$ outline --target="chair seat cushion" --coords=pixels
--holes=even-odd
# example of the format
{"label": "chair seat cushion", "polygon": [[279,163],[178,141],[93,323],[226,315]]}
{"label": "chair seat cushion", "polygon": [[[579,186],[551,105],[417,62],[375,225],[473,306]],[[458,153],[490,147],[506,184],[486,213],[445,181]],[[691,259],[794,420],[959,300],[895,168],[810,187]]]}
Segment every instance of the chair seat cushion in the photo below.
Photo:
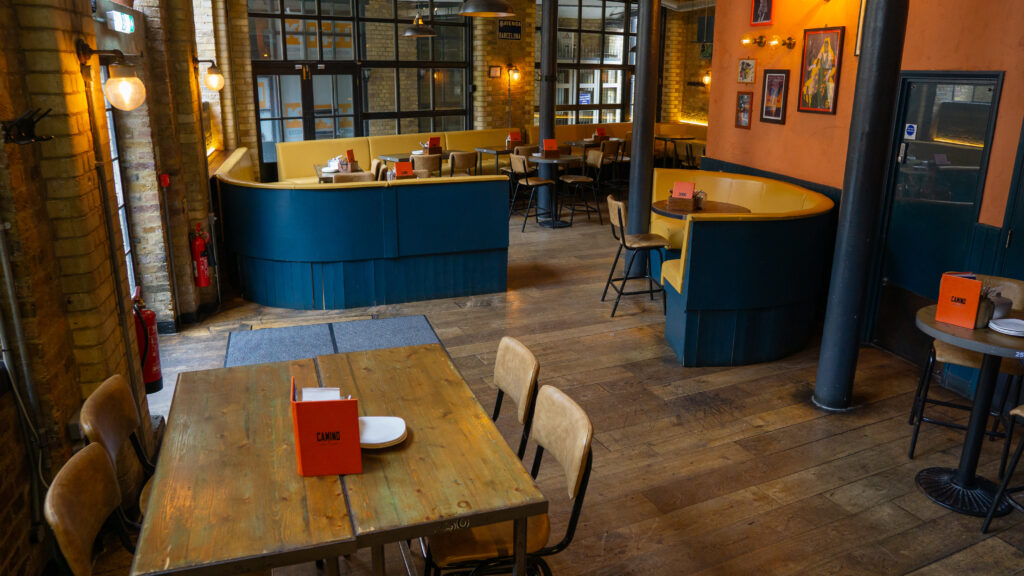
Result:
{"label": "chair seat cushion", "polygon": [[521,183],[528,186],[534,186],[553,185],[554,181],[548,179],[536,177],[525,177],[527,178],[522,178],[518,181]]}
{"label": "chair seat cushion", "polygon": [[[947,364],[953,364],[976,369],[980,369],[983,357],[981,353],[966,350],[935,339],[933,343],[937,361]],[[1017,376],[1024,374],[1024,368],[1018,360],[1011,358],[1003,358],[1000,367],[1001,373]]]}
{"label": "chair seat cushion", "polygon": [[592,183],[593,179],[587,176],[579,175],[564,175],[560,177],[561,181],[572,184],[581,183]]}
{"label": "chair seat cushion", "polygon": [[655,234],[628,234],[625,239],[626,247],[631,249],[658,248],[668,246],[668,240],[662,236]]}
{"label": "chair seat cushion", "polygon": [[[438,566],[443,567],[466,561],[484,560],[501,556],[511,556],[513,552],[513,522],[509,521],[501,523],[481,526],[431,536],[429,540],[430,553],[433,560]],[[535,553],[546,545],[550,531],[549,519],[547,514],[528,517],[527,532],[527,553]]]}

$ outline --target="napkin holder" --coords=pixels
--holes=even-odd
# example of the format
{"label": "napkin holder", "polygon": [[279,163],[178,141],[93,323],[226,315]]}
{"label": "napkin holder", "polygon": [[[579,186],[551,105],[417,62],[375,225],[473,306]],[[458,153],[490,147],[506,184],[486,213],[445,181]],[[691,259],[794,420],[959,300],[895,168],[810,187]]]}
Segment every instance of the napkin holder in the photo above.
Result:
{"label": "napkin holder", "polygon": [[[974,278],[973,274],[965,273],[945,273],[941,277],[939,295],[935,316],[936,321],[971,329],[976,329],[984,315],[979,313],[981,301],[982,282]],[[990,318],[992,309],[988,308],[987,312]],[[987,320],[979,326],[988,325]]]}
{"label": "napkin holder", "polygon": [[294,378],[291,384],[291,405],[295,450],[299,476],[317,476],[362,473],[357,399],[348,399],[313,401],[302,401],[298,399]]}

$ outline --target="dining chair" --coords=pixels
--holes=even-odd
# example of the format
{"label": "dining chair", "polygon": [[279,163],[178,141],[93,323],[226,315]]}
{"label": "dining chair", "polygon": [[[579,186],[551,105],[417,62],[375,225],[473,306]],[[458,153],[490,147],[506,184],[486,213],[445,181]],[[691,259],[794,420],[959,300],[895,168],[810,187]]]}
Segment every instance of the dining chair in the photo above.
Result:
{"label": "dining chair", "polygon": [[373,180],[379,180],[379,176],[381,171],[385,164],[382,160],[378,158],[374,158],[371,162],[369,171],[373,176]]}
{"label": "dining chair", "polygon": [[[998,490],[990,506],[982,527],[982,534],[986,533],[994,516],[995,511],[1005,495],[1008,499],[1012,493],[1024,491],[1024,485],[1019,486],[1012,488],[1008,487],[1017,465],[1019,462],[1024,451],[1024,438],[1022,438],[1005,472],[1002,476],[1002,481]],[[1024,405],[1020,405],[1009,412],[1010,418],[1009,428],[1007,432],[1008,436],[1012,436],[1013,428],[1019,418],[1024,424]],[[1010,498],[1010,501],[1016,508],[1021,509],[1020,504]]]}
{"label": "dining chair", "polygon": [[[560,176],[560,180],[572,191],[570,205],[570,225],[574,220],[574,215],[577,207],[582,205],[589,222],[591,210],[595,211],[599,218],[599,223],[603,225],[602,217],[595,178],[599,178],[601,173],[603,153],[596,149],[589,149],[582,170],[582,174],[567,174]],[[593,204],[591,204],[583,194],[584,187],[589,190]],[[587,175],[588,168],[592,170],[594,177]]]}
{"label": "dining chair", "polygon": [[424,170],[429,171],[431,175],[436,172],[438,176],[440,176],[441,170],[441,154],[414,154],[412,156],[413,170]]}
{"label": "dining chair", "polygon": [[96,443],[88,445],[73,455],[61,468],[51,483],[44,500],[44,516],[53,533],[60,552],[58,562],[63,562],[65,570],[76,576],[90,576],[93,572],[95,543],[104,525],[112,524],[117,531],[121,543],[129,552],[135,553],[120,513],[121,496],[113,464],[103,447]]}
{"label": "dining chair", "polygon": [[[973,408],[971,404],[938,400],[928,397],[935,362],[963,366],[980,371],[983,355],[937,340],[933,340],[913,401],[908,423],[914,426],[907,458],[913,459],[921,424],[926,423],[966,431],[966,425],[925,416],[925,407],[930,404],[968,412]],[[1005,438],[998,476],[1003,477],[1012,439],[1008,419],[1005,414],[1005,406],[1009,400],[1012,406],[1020,403],[1022,378],[1024,380],[1024,368],[1019,360],[1005,357],[1000,363],[1000,373],[1008,375],[1011,379],[994,401],[990,415],[994,417],[993,427],[984,433],[991,439]],[[1014,310],[1024,310],[1024,281],[1008,278],[977,274],[976,278],[986,286],[998,287],[1003,296],[1012,300]],[[999,432],[998,428],[1001,422],[1005,423],[1006,432]]]}
{"label": "dining chair", "polygon": [[332,183],[364,182],[374,181],[376,176],[371,172],[357,172],[353,173],[341,173],[333,175]]}
{"label": "dining chair", "polygon": [[[509,177],[509,194],[510,202],[514,195],[514,189],[517,178],[515,171],[512,168],[510,159],[508,166],[504,166],[500,169],[500,173]],[[512,154],[526,157],[539,149],[535,146],[520,145],[513,148]],[[532,170],[526,174],[532,176],[536,175],[536,171]]]}
{"label": "dining chair", "polygon": [[[118,374],[110,377],[85,399],[80,412],[80,425],[88,441],[101,446],[107,453],[111,463],[117,468],[118,455],[127,439],[131,445],[142,471],[142,477],[138,480],[138,473],[131,470],[120,471],[123,476],[134,477],[129,481],[141,483],[138,500],[139,518],[144,515],[149,498],[154,465],[146,454],[137,431],[141,423],[133,395],[125,378]],[[126,512],[122,503],[121,511]]]}
{"label": "dining chair", "polygon": [[504,336],[499,343],[494,369],[493,386],[498,390],[492,417],[493,422],[498,420],[504,396],[507,394],[515,404],[517,411],[516,418],[523,428],[517,455],[521,459],[525,456],[526,448],[534,413],[539,364],[534,354],[518,340],[509,336]]}
{"label": "dining chair", "polygon": [[[544,558],[565,550],[572,542],[581,512],[592,466],[592,423],[583,409],[563,392],[552,386],[544,385],[538,392],[531,436],[537,444],[531,474],[536,479],[543,456],[546,451],[558,462],[564,474],[571,510],[564,535],[556,544],[547,545],[550,535],[550,520],[547,514],[528,517],[527,523],[527,556],[528,572],[550,575],[551,571]],[[479,526],[438,534],[429,538],[425,567],[425,574],[473,574],[494,573],[512,568],[514,560],[513,522],[509,522]]]}
{"label": "dining chair", "polygon": [[[510,203],[509,219],[515,214],[523,214],[523,222],[521,231],[525,231],[526,223],[533,208],[533,215],[538,219],[542,211],[536,202],[536,189],[543,186],[549,186],[552,194],[556,193],[554,180],[529,175],[526,157],[521,155],[511,154],[510,163],[516,178],[513,197]],[[529,198],[525,209],[521,213],[515,209],[517,197],[521,188],[529,190]]]}
{"label": "dining chair", "polygon": [[[614,316],[622,296],[644,294],[649,294],[652,301],[655,293],[661,292],[663,301],[663,311],[667,311],[666,307],[665,292],[660,280],[655,280],[651,273],[651,254],[656,253],[663,258],[660,248],[669,247],[669,241],[661,235],[647,233],[635,234],[626,234],[627,211],[623,202],[615,200],[612,195],[608,195],[606,200],[613,237],[618,241],[619,245],[600,301],[605,301],[609,286],[618,294],[610,317]],[[629,276],[628,271],[631,271],[638,252],[646,252],[646,271],[644,276]],[[647,279],[649,286],[647,290],[626,291],[626,281]],[[617,264],[624,248],[629,252],[626,263],[625,272],[622,277],[614,277]],[[621,282],[620,286],[614,283]]]}
{"label": "dining chair", "polygon": [[470,175],[475,174],[478,158],[478,152],[451,152],[449,159],[450,176],[454,176],[456,171],[460,171],[466,175]]}

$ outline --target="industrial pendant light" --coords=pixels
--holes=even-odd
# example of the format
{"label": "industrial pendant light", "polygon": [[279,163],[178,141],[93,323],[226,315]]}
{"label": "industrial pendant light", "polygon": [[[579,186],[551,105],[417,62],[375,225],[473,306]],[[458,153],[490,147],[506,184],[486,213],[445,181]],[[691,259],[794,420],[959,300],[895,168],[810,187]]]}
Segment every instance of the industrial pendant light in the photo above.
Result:
{"label": "industrial pendant light", "polygon": [[432,37],[436,37],[437,35],[436,31],[430,26],[426,24],[418,12],[417,12],[412,22],[412,25],[405,29],[401,36],[406,37],[419,38]]}
{"label": "industrial pendant light", "polygon": [[107,99],[114,108],[125,111],[130,111],[136,109],[145,101],[146,91],[144,84],[137,76],[132,66],[118,65],[113,64],[108,67],[109,76],[104,86],[104,92]]}
{"label": "industrial pendant light", "polygon": [[509,3],[505,0],[468,0],[462,4],[460,11],[460,15],[470,17],[478,17],[497,18],[514,16],[515,15]]}

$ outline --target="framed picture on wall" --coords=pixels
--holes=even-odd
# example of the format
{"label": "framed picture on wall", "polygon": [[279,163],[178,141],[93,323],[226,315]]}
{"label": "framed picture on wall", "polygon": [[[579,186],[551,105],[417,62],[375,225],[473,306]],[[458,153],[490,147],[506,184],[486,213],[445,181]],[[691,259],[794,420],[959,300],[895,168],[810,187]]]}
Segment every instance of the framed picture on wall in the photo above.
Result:
{"label": "framed picture on wall", "polygon": [[804,31],[804,42],[802,55],[798,105],[798,110],[802,112],[830,114],[835,114],[841,68],[845,27],[834,27],[830,28],[808,29]]}
{"label": "framed picture on wall", "polygon": [[766,69],[763,75],[762,98],[760,113],[760,122],[784,124],[786,117],[786,105],[788,98],[788,92],[789,70],[773,69]]}
{"label": "framed picture on wall", "polygon": [[772,23],[773,11],[773,0],[752,0],[751,19],[750,25],[755,26],[769,25]]}
{"label": "framed picture on wall", "polygon": [[755,75],[756,59],[740,59],[739,62],[737,83],[755,83]]}
{"label": "framed picture on wall", "polygon": [[489,78],[501,78],[501,66],[489,66]]}
{"label": "framed picture on wall", "polygon": [[736,118],[735,124],[737,128],[750,129],[753,91],[737,91]]}

